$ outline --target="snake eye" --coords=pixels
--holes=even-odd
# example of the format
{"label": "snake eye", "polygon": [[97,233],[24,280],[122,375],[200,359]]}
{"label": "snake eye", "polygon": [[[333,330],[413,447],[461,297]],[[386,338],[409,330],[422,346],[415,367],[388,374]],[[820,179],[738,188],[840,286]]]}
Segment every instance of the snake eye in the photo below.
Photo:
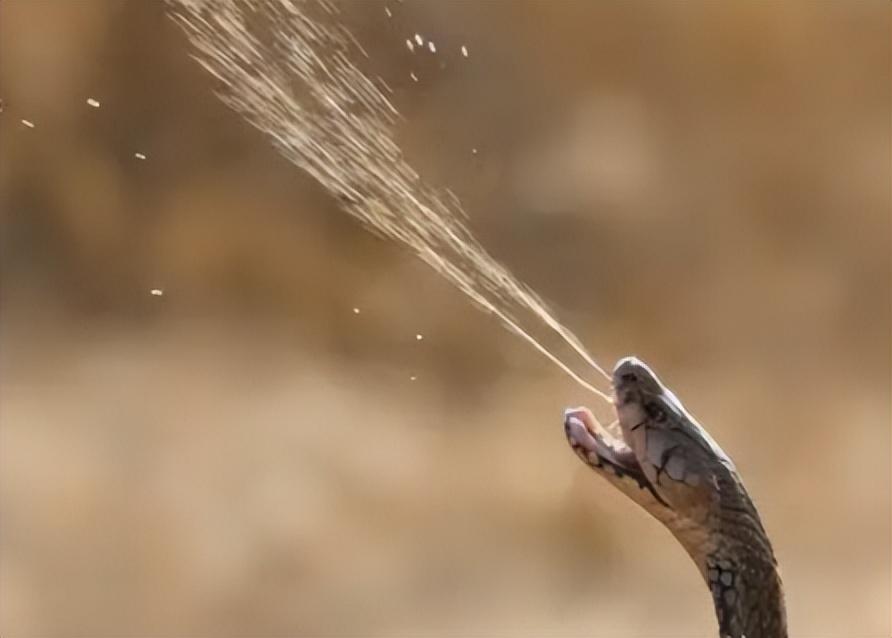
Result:
{"label": "snake eye", "polygon": [[645,409],[649,417],[656,422],[661,423],[665,421],[667,416],[665,411],[659,404],[652,402],[645,405]]}

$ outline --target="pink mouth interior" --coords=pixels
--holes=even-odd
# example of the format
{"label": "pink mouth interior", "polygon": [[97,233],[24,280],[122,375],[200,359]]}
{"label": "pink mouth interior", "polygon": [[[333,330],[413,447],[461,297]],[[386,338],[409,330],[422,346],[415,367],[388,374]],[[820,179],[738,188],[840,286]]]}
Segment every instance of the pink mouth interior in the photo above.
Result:
{"label": "pink mouth interior", "polygon": [[604,445],[614,450],[620,450],[628,447],[620,435],[615,435],[598,421],[590,410],[584,407],[566,409],[564,417],[567,424],[580,435],[578,424],[582,427],[588,436],[583,435],[575,438],[592,439],[588,441],[578,440],[577,442],[586,447],[595,447],[599,444]]}

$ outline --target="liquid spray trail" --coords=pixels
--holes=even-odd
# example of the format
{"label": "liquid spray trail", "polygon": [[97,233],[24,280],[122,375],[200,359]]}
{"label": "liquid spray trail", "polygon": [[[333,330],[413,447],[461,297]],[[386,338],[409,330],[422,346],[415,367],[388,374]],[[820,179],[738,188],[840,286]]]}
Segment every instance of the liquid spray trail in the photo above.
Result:
{"label": "liquid spray trail", "polygon": [[416,255],[582,386],[609,402],[609,396],[533,336],[531,327],[519,318],[529,316],[548,327],[587,365],[605,379],[610,378],[581,345],[578,339],[552,315],[543,302],[486,252],[463,223],[464,212],[454,196],[426,185],[405,159],[393,136],[400,114],[375,83],[349,59],[353,50],[367,55],[347,29],[337,22],[338,8],[326,0],[239,2],[227,0],[168,0],[174,17],[186,32],[196,52],[194,58],[222,83],[219,97],[261,131],[270,136],[283,155],[312,176],[343,204],[344,210],[381,235],[409,246]]}

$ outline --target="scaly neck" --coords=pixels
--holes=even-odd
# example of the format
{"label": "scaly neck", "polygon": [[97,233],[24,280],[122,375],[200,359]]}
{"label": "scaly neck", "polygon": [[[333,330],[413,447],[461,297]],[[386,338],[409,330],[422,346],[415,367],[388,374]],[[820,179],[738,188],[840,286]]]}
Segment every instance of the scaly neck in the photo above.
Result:
{"label": "scaly neck", "polygon": [[782,584],[772,546],[756,510],[736,472],[719,472],[715,479],[719,495],[716,509],[710,515],[712,532],[706,545],[709,549],[699,555],[691,554],[700,569],[712,596],[720,631],[720,638],[788,638]]}
{"label": "scaly neck", "polygon": [[781,581],[772,555],[768,561],[765,555],[737,545],[718,550],[706,557],[704,578],[711,591],[721,638],[788,638]]}

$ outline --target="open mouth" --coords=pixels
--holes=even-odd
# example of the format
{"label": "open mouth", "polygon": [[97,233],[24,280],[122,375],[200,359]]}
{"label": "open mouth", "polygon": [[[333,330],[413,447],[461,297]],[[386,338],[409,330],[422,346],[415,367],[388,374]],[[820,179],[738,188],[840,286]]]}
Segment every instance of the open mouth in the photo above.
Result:
{"label": "open mouth", "polygon": [[[626,436],[638,427],[635,423],[644,423],[647,419],[641,408],[643,387],[652,379],[652,384],[658,384],[653,374],[641,361],[634,357],[626,357],[618,362],[613,372],[613,406],[616,420],[605,428],[588,408],[582,407],[567,409],[564,414],[564,426],[568,441],[576,454],[587,464],[602,473],[611,473],[617,477],[631,476],[642,488],[647,488],[654,492]],[[618,422],[623,427],[613,428]]]}
{"label": "open mouth", "polygon": [[620,435],[615,435],[598,421],[590,410],[584,407],[578,407],[565,410],[564,419],[565,432],[573,450],[586,462],[601,467],[604,461],[617,462],[617,458],[630,454],[634,457],[631,449]]}
{"label": "open mouth", "polygon": [[615,439],[608,429],[600,424],[589,409],[584,407],[565,409],[564,417],[565,429],[583,446],[587,448],[591,447],[591,442],[599,440],[617,445],[625,445],[624,441]]}
{"label": "open mouth", "polygon": [[[581,460],[599,473],[621,483],[631,479],[638,488],[650,492],[657,501],[668,507],[668,503],[658,493],[648,479],[633,450],[623,436],[622,431],[615,435],[598,421],[590,410],[584,407],[566,409],[564,416],[564,428],[567,439],[572,449]],[[617,422],[620,417],[620,413],[636,406],[635,387],[629,388],[624,383],[615,383],[615,391],[614,406],[617,412]]]}
{"label": "open mouth", "polygon": [[[566,409],[564,413],[565,432],[571,445],[578,454],[582,451],[596,454],[633,452],[622,436],[622,430],[618,427],[619,421],[619,411],[622,405],[631,399],[623,383],[614,378],[612,404],[615,420],[605,427],[594,415],[591,410],[583,406]],[[591,462],[587,455],[584,460]]]}

